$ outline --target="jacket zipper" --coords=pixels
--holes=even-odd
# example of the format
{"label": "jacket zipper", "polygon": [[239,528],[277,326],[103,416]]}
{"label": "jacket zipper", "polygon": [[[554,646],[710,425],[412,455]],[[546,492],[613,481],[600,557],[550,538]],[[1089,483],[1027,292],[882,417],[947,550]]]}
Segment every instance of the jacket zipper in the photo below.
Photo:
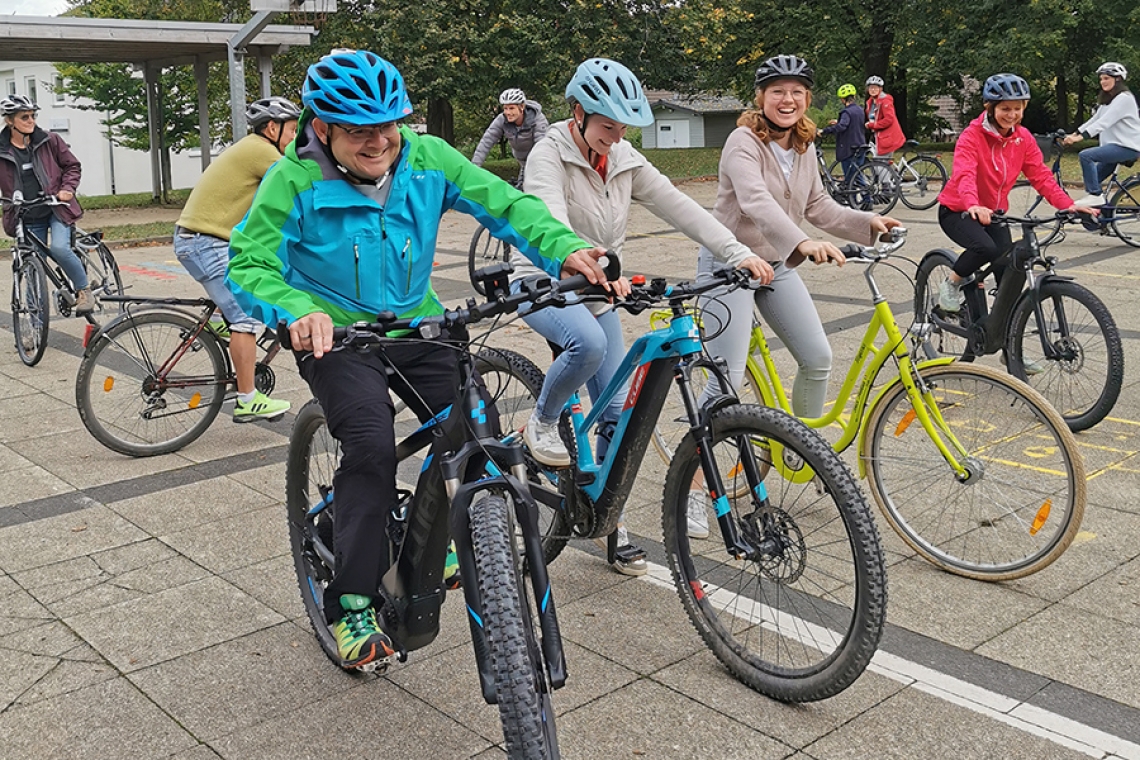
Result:
{"label": "jacket zipper", "polygon": [[408,237],[401,256],[407,261],[407,270],[405,294],[409,293],[412,277],[412,259],[409,254],[411,243],[411,238]]}
{"label": "jacket zipper", "polygon": [[356,295],[357,299],[359,299],[361,295],[360,278],[360,263],[359,244],[354,242],[355,275]]}

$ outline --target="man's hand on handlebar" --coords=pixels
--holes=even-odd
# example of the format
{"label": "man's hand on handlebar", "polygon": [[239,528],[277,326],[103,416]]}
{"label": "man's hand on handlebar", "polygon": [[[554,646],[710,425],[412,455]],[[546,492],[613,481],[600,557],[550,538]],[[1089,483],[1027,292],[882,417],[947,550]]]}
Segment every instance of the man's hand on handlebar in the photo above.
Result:
{"label": "man's hand on handlebar", "polygon": [[604,270],[598,262],[600,258],[606,255],[606,250],[596,247],[591,249],[581,249],[574,252],[563,261],[562,274],[563,278],[577,274],[583,274],[592,285],[601,285],[610,291]]}
{"label": "man's hand on handlebar", "polygon": [[322,312],[313,312],[294,321],[289,327],[290,340],[294,350],[312,351],[314,358],[318,359],[333,349],[333,324],[330,316]]}

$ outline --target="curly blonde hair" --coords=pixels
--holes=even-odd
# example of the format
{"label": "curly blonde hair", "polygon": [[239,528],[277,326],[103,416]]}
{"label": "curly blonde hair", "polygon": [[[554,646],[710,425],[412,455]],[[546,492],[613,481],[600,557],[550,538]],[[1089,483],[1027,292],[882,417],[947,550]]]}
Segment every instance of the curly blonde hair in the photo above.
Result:
{"label": "curly blonde hair", "polygon": [[[755,108],[747,110],[738,118],[737,125],[747,127],[766,143],[771,140],[768,128],[768,124],[762,112],[762,98],[766,87],[760,87],[756,92],[754,99]],[[816,124],[807,116],[806,112],[792,128],[792,147],[797,153],[802,154],[806,152],[809,146],[813,144],[816,132]],[[805,108],[810,108],[812,101],[812,91],[808,89]]]}

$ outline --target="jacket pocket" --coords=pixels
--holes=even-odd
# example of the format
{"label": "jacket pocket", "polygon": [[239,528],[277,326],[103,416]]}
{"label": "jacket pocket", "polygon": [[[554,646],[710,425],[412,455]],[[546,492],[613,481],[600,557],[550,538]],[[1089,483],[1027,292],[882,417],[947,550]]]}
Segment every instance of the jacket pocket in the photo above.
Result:
{"label": "jacket pocket", "polygon": [[355,299],[363,305],[378,305],[384,302],[383,284],[386,279],[384,250],[382,237],[378,232],[364,231],[354,235],[352,242],[353,270],[354,280],[353,284]]}

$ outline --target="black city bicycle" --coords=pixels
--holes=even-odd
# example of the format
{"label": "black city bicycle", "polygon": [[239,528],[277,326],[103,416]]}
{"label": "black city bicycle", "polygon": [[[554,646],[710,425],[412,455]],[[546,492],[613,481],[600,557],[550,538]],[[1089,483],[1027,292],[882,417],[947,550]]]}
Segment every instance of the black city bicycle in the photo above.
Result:
{"label": "black city bicycle", "polygon": [[847,205],[859,210],[870,211],[880,215],[888,213],[898,202],[900,198],[902,178],[890,159],[876,156],[872,145],[866,145],[856,149],[856,159],[860,165],[848,182],[847,187],[849,201]]}
{"label": "black city bicycle", "polygon": [[[1064,224],[1080,223],[1086,230],[1104,235],[1113,234],[1129,246],[1140,247],[1140,173],[1120,179],[1119,167],[1105,180],[1103,193],[1108,202],[1099,208],[1100,214],[1094,217],[1087,215],[1054,216],[1041,224],[1038,233],[1040,245],[1044,246],[1064,239]],[[1050,209],[1048,203],[1024,179],[1018,181],[1010,193],[1010,211],[1026,218],[1041,213],[1041,208]],[[1064,150],[1065,130],[1057,130],[1045,135],[1035,136],[1044,156],[1052,159],[1051,170],[1058,184],[1062,184],[1061,161]],[[1131,161],[1121,164],[1130,168],[1136,162]]]}
{"label": "black city bicycle", "polygon": [[[85,427],[102,444],[113,451],[136,457],[160,455],[179,450],[199,438],[218,416],[223,403],[236,397],[236,378],[228,349],[228,334],[220,323],[210,322],[216,308],[210,299],[109,296],[105,300],[122,304],[126,310],[87,338],[76,379],[76,404]],[[265,354],[255,366],[255,388],[270,396],[277,380],[270,365],[280,349],[274,330],[266,328],[256,342]]]}
{"label": "black city bicycle", "polygon": [[[1022,237],[1011,250],[961,283],[962,302],[958,313],[946,313],[939,304],[940,285],[948,278],[958,255],[946,249],[931,250],[921,261],[915,285],[915,313],[929,313],[935,330],[930,344],[938,353],[972,359],[1001,351],[1009,373],[1033,386],[1060,412],[1073,432],[1095,426],[1109,414],[1120,395],[1124,372],[1124,353],[1118,329],[1105,304],[1088,289],[1055,271],[1057,257],[1044,255],[1036,231],[1038,227],[1052,228],[1055,220],[1074,216],[1060,211],[1055,216],[1042,219],[995,214],[991,224],[1021,225]],[[1000,274],[1000,282],[992,292],[992,307],[987,300],[986,282],[991,273]]]}
{"label": "black city bicycle", "polygon": [[[546,562],[552,562],[572,538],[608,538],[607,557],[611,564],[617,556],[616,528],[673,380],[680,391],[689,430],[672,459],[665,482],[662,516],[664,543],[676,590],[692,623],[708,647],[735,677],[759,692],[781,701],[804,702],[834,696],[855,681],[869,663],[882,633],[886,608],[885,568],[878,536],[867,504],[850,471],[821,437],[782,411],[739,403],[734,395],[717,396],[700,406],[692,381],[693,374],[714,373],[728,389],[724,367],[703,354],[700,331],[686,300],[726,285],[739,288],[748,281],[748,274],[728,269],[695,284],[633,278],[631,296],[614,304],[634,314],[665,301],[673,315],[667,324],[640,337],[630,349],[610,383],[585,415],[576,394],[568,403],[560,424],[574,466],[552,470],[530,459],[531,490],[541,507]],[[717,526],[708,542],[692,540],[688,532],[688,495],[698,483],[715,509]],[[628,385],[630,390],[605,456],[596,462],[590,441],[602,410]],[[543,383],[543,373],[523,356],[499,352],[510,357],[507,366],[536,399]]]}
{"label": "black city bicycle", "polygon": [[[493,279],[481,278],[492,297],[487,303],[449,311],[441,316],[399,320],[387,312],[376,323],[355,325],[334,331],[335,350],[375,350],[383,360],[387,336],[397,331],[413,331],[398,341],[450,337],[456,349],[459,377],[455,404],[423,424],[397,445],[396,456],[401,463],[431,447],[417,473],[415,492],[401,490],[399,503],[389,516],[389,534],[376,539],[389,541],[393,561],[378,590],[382,628],[391,635],[401,658],[433,641],[439,631],[439,610],[447,594],[442,575],[450,537],[455,542],[483,699],[498,706],[510,758],[555,758],[559,756],[551,694],[565,683],[566,668],[526,457],[517,432],[500,435],[497,414],[486,402],[510,395],[479,379],[480,360],[471,353],[465,327],[530,304],[534,309],[564,303],[563,293],[586,285],[584,276],[535,283],[514,296],[508,290],[509,263],[493,267]],[[290,539],[299,586],[308,617],[325,654],[340,665],[334,633],[324,618],[323,595],[336,570],[333,537],[336,509],[333,479],[339,460],[339,444],[330,436],[322,409],[314,399],[297,416],[289,445],[286,492]],[[390,663],[377,661],[364,667],[373,671],[386,669]],[[288,331],[281,326],[278,337],[288,346]]]}
{"label": "black city bicycle", "polygon": [[[38,207],[66,205],[53,196],[41,196],[27,201],[19,191],[15,191],[12,198],[0,198],[0,202],[13,205],[17,208],[15,244],[12,249],[13,286],[11,304],[15,345],[22,362],[28,366],[34,366],[41,360],[47,345],[52,300],[62,317],[71,317],[79,293],[61,267],[48,257],[49,245],[25,227],[26,213]],[[72,225],[70,246],[79,258],[88,274],[89,284],[97,309],[101,309],[101,301],[123,293],[123,287],[118,267],[113,255],[103,241],[101,231],[85,232]],[[54,293],[49,294],[48,281],[54,286]],[[89,322],[95,321],[91,315],[85,315]]]}

